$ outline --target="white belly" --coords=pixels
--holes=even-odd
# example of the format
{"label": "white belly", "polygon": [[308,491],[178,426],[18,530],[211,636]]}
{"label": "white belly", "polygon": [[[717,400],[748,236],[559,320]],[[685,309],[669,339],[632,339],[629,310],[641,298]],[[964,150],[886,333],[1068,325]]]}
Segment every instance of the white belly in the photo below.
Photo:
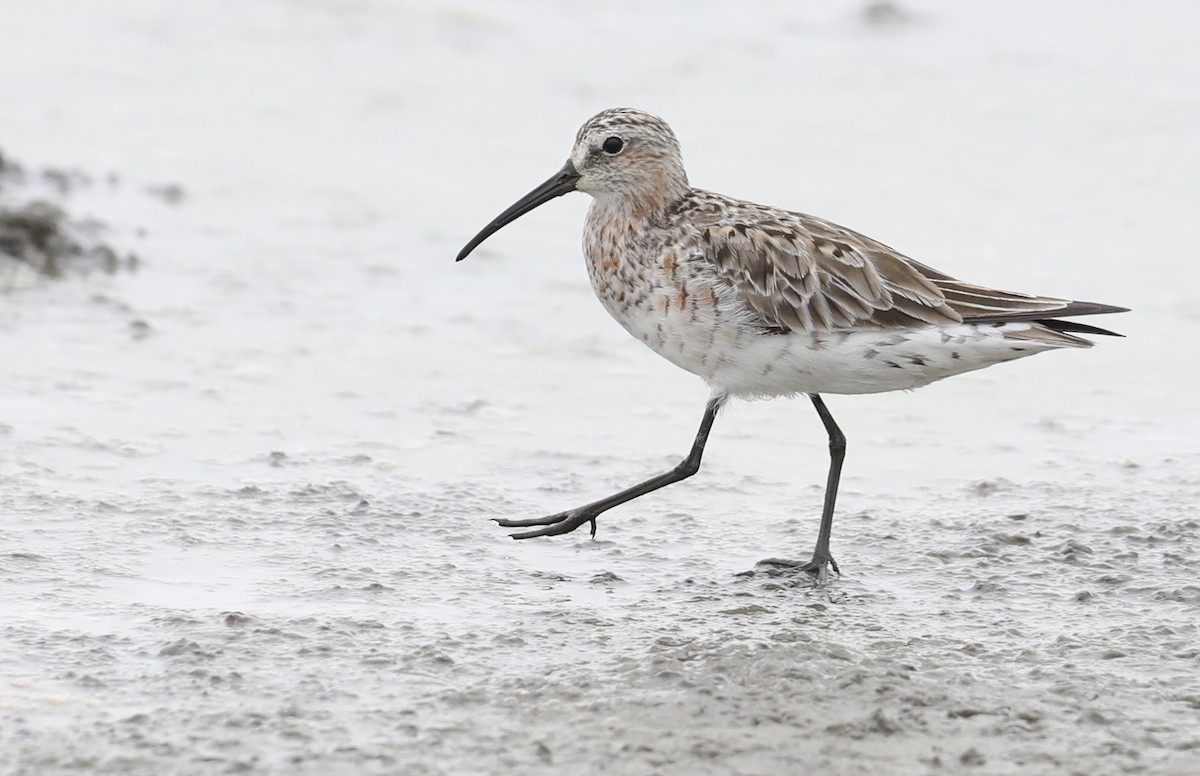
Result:
{"label": "white belly", "polygon": [[731,320],[717,321],[691,315],[685,310],[665,313],[660,309],[628,308],[613,316],[632,334],[664,358],[730,394],[745,397],[766,397],[806,393],[857,394],[913,389],[944,378],[1052,349],[1057,345],[1005,336],[1030,330],[1036,324],[960,325],[910,330],[869,330],[815,334],[797,333],[763,334]]}

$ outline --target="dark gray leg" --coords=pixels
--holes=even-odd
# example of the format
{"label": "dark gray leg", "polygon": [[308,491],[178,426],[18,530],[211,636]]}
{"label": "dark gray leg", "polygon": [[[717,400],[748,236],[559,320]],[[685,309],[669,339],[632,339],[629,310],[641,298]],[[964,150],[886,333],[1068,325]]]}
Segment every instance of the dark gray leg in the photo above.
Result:
{"label": "dark gray leg", "polygon": [[727,399],[727,395],[723,393],[714,393],[708,402],[691,450],[685,459],[671,470],[607,497],[574,509],[541,518],[518,520],[496,519],[497,524],[506,527],[520,527],[545,526],[536,530],[513,533],[512,538],[521,539],[562,534],[573,531],[585,523],[591,523],[591,536],[596,534],[596,517],[614,507],[694,475],[699,469],[706,442],[715,418]]}
{"label": "dark gray leg", "polygon": [[846,439],[819,395],[810,393],[810,398],[826,429],[829,437],[830,465],[828,473],[822,514],[817,541],[812,558],[807,563],[773,558],[761,561],[759,565],[782,566],[815,574],[822,583],[828,578],[828,567],[840,575],[839,568],[830,551],[830,543],[832,523],[840,477],[846,449]]}

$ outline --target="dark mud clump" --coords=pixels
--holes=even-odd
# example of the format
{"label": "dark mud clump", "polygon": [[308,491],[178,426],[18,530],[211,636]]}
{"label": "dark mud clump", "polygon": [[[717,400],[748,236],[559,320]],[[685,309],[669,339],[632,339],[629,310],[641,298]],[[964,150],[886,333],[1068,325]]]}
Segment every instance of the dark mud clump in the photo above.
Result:
{"label": "dark mud clump", "polygon": [[122,255],[99,238],[105,227],[96,220],[74,218],[60,205],[38,192],[35,183],[40,182],[60,197],[65,197],[73,187],[90,185],[91,178],[81,173],[50,169],[42,170],[36,182],[23,168],[0,152],[0,270],[27,267],[43,277],[61,277],[67,274],[84,274],[97,271],[109,273],[136,268],[137,258],[130,254]]}

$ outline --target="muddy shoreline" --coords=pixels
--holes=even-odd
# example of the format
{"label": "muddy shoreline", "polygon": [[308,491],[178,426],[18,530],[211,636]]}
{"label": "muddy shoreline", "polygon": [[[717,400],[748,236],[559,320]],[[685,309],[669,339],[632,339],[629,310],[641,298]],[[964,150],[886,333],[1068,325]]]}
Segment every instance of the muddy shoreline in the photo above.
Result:
{"label": "muddy shoreline", "polygon": [[[1197,9],[1168,1],[1098,15],[1088,3],[927,3],[749,7],[737,24],[723,6],[605,5],[567,11],[521,5],[297,2],[168,6],[122,0],[70,4],[72,24],[40,2],[14,3],[0,68],[0,138],[25,171],[20,203],[0,178],[1,242],[66,256],[53,280],[31,271],[0,294],[0,766],[4,774],[782,774],[1194,774],[1200,771],[1200,415],[1189,348],[1200,333],[1195,278],[1199,53],[1188,37]],[[622,333],[593,299],[577,249],[584,199],[562,198],[456,265],[454,255],[482,223],[561,164],[576,126],[599,109],[625,103],[663,114],[680,135],[695,185],[819,214],[876,236],[921,261],[985,284],[1127,305],[1135,311],[1103,322],[1126,334],[1087,351],[1041,355],[904,394],[826,398],[850,442],[832,545],[843,574],[821,589],[787,577],[738,576],[766,556],[803,556],[815,537],[827,462],[825,433],[805,401],[734,403],[719,418],[698,476],[602,516],[598,534],[514,543],[491,519],[557,513],[674,466],[691,441],[708,391]],[[91,180],[62,192],[38,171],[65,165]],[[62,214],[24,210],[40,198]]]}

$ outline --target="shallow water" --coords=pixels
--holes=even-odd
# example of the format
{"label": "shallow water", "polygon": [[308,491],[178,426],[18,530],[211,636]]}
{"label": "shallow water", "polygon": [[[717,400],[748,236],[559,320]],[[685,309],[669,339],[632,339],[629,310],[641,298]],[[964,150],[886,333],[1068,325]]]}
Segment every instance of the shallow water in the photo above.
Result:
{"label": "shallow water", "polygon": [[[141,257],[139,272],[20,283],[0,304],[0,770],[15,773],[790,773],[1194,773],[1200,770],[1200,402],[1195,395],[1200,184],[1200,58],[1190,37],[1200,14],[1189,2],[1153,2],[1097,14],[1090,3],[907,4],[905,22],[867,24],[859,4],[762,4],[732,20],[726,4],[658,6],[620,2],[566,11],[551,3],[392,4],[380,2],[46,3],[16,0],[0,61],[0,148],[32,165],[73,165],[116,184],[72,189],[59,204],[110,225],[104,239]],[[593,299],[577,254],[584,196],[561,199],[498,234],[461,266],[451,258],[482,223],[560,166],[579,122],[617,103],[653,109],[675,126],[696,185],[822,214],[971,281],[1132,306],[1136,312],[1098,322],[1129,335],[1085,352],[1052,353],[905,394],[827,398],[850,443],[833,545],[844,575],[824,588],[742,572],[767,555],[803,556],[814,538],[826,463],[825,436],[807,401],[735,404],[718,420],[700,476],[603,516],[597,535],[513,543],[488,518],[543,514],[579,504],[673,465],[691,441],[707,391],[619,331]],[[185,193],[176,205],[155,193],[173,183]]]}

